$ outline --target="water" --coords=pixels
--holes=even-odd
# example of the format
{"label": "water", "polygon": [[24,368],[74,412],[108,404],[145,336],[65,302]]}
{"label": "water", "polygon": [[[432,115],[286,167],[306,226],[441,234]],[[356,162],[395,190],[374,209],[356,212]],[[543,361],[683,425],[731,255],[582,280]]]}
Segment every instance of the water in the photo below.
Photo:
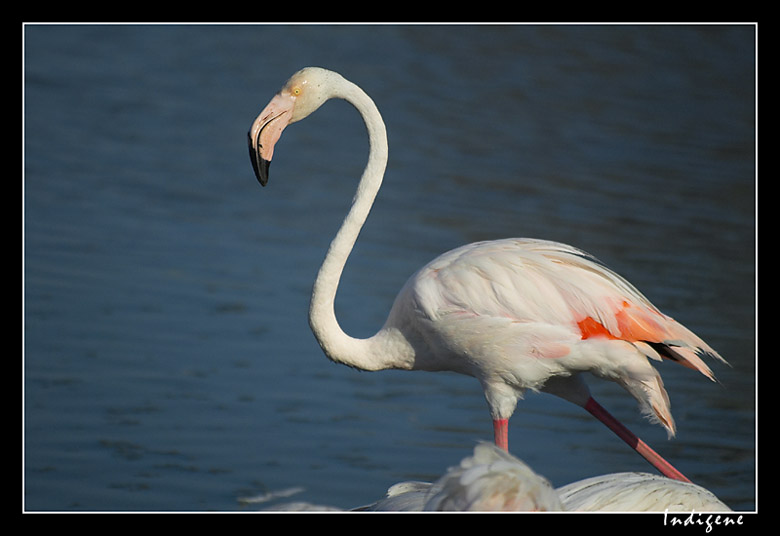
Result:
{"label": "water", "polygon": [[[34,25],[25,27],[24,324],[24,509],[31,510],[251,510],[273,503],[244,504],[240,498],[294,490],[293,499],[348,508],[379,498],[388,486],[403,479],[432,480],[469,453],[476,440],[491,438],[490,419],[477,381],[452,374],[395,372],[363,373],[327,362],[309,331],[306,317],[310,287],[322,256],[348,205],[366,157],[366,134],[357,115],[346,103],[331,102],[304,122],[287,129],[276,151],[269,186],[262,190],[253,177],[245,143],[247,127],[286,78],[301,66],[320,65],[339,71],[373,95],[389,127],[390,159],[385,186],[348,264],[336,311],[346,332],[365,337],[380,327],[397,291],[409,275],[435,255],[469,241],[525,235],[564,241],[588,250],[626,276],[660,307],[698,333],[728,358],[733,367],[714,366],[720,385],[673,364],[660,364],[680,431],[674,440],[641,419],[632,400],[615,385],[590,382],[601,402],[695,481],[709,488],[735,509],[755,509],[756,353],[755,295],[754,30],[751,26],[240,26]],[[648,469],[644,462],[580,409],[542,394],[521,401],[510,426],[510,449],[556,485],[607,472]]]}

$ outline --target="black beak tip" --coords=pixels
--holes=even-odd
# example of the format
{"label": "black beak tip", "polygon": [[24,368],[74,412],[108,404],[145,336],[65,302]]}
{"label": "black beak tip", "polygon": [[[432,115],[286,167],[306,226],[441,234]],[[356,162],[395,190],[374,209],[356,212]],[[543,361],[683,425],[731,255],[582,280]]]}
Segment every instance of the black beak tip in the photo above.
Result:
{"label": "black beak tip", "polygon": [[261,186],[265,187],[268,181],[270,161],[263,159],[260,155],[258,150],[254,147],[250,134],[249,139],[249,150],[251,163],[256,177]]}
{"label": "black beak tip", "polygon": [[256,175],[259,183],[264,187],[266,186],[268,182],[270,161],[259,158],[258,166],[257,164],[256,169]]}

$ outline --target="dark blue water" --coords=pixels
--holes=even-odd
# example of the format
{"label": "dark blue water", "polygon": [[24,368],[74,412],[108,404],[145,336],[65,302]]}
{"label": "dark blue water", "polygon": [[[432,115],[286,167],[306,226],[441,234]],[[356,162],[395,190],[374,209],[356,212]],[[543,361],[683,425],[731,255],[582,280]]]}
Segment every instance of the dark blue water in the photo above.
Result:
{"label": "dark blue water", "polygon": [[[239,499],[289,490],[297,500],[349,508],[379,498],[390,484],[407,479],[433,480],[493,433],[479,383],[460,375],[400,372],[363,373],[327,362],[310,332],[306,318],[311,281],[352,197],[368,148],[358,113],[342,102],[329,103],[309,119],[286,130],[275,154],[270,185],[262,190],[253,176],[244,139],[250,123],[291,73],[309,64],[338,70],[373,96],[388,123],[391,156],[385,184],[346,270],[336,306],[344,330],[365,337],[381,326],[397,291],[412,272],[439,253],[473,240],[519,236],[556,239],[589,250],[628,278],[662,309],[707,339],[732,365],[714,367],[721,384],[670,363],[659,364],[680,430],[675,440],[641,418],[633,401],[619,387],[593,380],[592,389],[602,403],[696,482],[709,488],[736,510],[756,508],[755,143],[754,28],[750,26],[76,26],[25,26],[24,145],[24,508],[30,510],[253,510]],[[558,485],[607,472],[649,469],[643,461],[580,409],[543,394],[521,401],[509,427],[511,451]]]}

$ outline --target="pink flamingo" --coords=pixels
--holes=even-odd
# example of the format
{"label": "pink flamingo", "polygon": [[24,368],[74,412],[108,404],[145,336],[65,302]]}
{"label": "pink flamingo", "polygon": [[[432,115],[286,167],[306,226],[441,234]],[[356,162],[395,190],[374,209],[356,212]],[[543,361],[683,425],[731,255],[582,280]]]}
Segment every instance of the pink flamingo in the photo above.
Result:
{"label": "pink flamingo", "polygon": [[588,254],[561,243],[526,239],[507,239],[469,244],[441,255],[415,273],[398,294],[384,326],[372,337],[357,340],[341,330],[334,311],[334,301],[345,263],[367,218],[382,181],[388,157],[386,130],[378,108],[364,91],[335,72],[311,66],[293,75],[252,124],[248,135],[251,160],[258,180],[265,187],[274,148],[286,126],[306,117],[331,98],[343,98],[356,108],[366,124],[370,145],[368,160],[351,207],[328,250],[313,286],[309,316],[311,329],[327,357],[335,362],[368,371],[388,369],[452,371],[476,377],[482,385],[494,424],[495,445],[508,450],[508,421],[526,390],[552,393],[588,410],[666,476],[681,480],[689,480],[619,422],[594,400],[581,374],[585,372],[619,383],[636,399],[643,414],[665,428],[671,438],[676,430],[661,377],[648,360],[670,359],[714,379],[713,373],[702,359],[703,355],[725,362],[721,356],[696,335],[658,310],[632,285]]}

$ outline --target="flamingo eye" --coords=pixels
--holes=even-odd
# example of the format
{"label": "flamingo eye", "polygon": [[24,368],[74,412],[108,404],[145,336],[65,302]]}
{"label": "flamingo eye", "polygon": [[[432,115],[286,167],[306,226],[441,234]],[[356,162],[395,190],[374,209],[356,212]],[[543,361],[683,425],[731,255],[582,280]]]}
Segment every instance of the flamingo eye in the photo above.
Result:
{"label": "flamingo eye", "polygon": [[291,90],[291,95],[296,97],[300,95],[302,92],[302,88],[299,86],[294,86]]}

